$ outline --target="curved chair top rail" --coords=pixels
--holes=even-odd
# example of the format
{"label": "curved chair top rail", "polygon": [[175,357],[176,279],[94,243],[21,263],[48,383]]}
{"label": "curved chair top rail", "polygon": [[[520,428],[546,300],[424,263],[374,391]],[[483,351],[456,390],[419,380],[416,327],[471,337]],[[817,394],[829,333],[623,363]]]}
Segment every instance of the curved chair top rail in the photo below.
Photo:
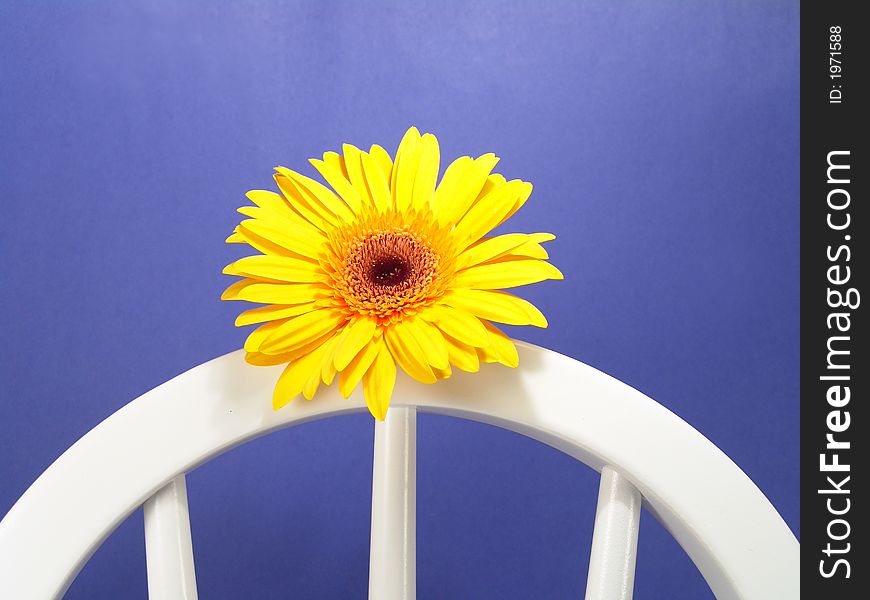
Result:
{"label": "curved chair top rail", "polygon": [[[417,384],[400,374],[392,404],[488,423],[529,436],[554,447],[600,471],[607,464],[626,476],[642,493],[645,504],[688,553],[719,600],[798,597],[798,542],[773,506],[745,474],[711,442],[677,416],[633,388],[589,366],[555,352],[519,342],[520,369],[483,365],[479,374],[456,373],[451,379],[431,386]],[[331,386],[312,401],[297,400],[278,412],[272,411],[269,397],[280,368],[249,367],[239,351],[208,361],[168,381],[121,408],[71,446],[31,486],[0,523],[0,597],[7,597],[9,581],[32,581],[32,598],[60,597],[92,553],[125,517],[174,477],[246,441],[284,427],[326,417],[366,410],[359,392],[346,401]]]}

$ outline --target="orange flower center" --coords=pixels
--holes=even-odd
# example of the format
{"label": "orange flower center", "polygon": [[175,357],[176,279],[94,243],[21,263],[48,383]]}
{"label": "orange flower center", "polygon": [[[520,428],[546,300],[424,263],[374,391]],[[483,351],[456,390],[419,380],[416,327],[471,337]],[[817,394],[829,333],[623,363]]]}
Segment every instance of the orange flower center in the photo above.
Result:
{"label": "orange flower center", "polygon": [[437,286],[433,285],[438,278],[441,258],[426,242],[423,238],[406,229],[395,229],[386,231],[377,230],[358,237],[347,245],[344,260],[337,271],[338,279],[336,288],[348,308],[355,312],[386,320],[393,320],[431,300]]}

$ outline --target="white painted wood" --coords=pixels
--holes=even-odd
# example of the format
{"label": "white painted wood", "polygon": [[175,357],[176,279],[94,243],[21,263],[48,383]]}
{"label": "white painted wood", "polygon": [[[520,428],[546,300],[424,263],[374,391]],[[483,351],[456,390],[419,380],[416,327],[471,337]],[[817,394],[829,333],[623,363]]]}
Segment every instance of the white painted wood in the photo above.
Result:
{"label": "white painted wood", "polygon": [[641,494],[627,479],[609,466],[604,466],[601,474],[585,600],[631,600],[633,592],[641,502]]}
{"label": "white painted wood", "polygon": [[412,407],[392,407],[384,422],[375,422],[369,586],[369,599],[374,600],[415,600],[416,593],[416,409]]}
{"label": "white painted wood", "polygon": [[143,505],[148,587],[149,600],[197,600],[197,592],[185,476],[181,473],[147,500]]}
{"label": "white painted wood", "polygon": [[[799,598],[799,543],[765,496],[721,450],[677,416],[638,391],[593,368],[554,352],[519,342],[520,368],[514,369],[484,364],[476,375],[456,371],[449,380],[424,386],[399,373],[393,406],[416,406],[418,411],[461,417],[497,425],[544,442],[599,470],[608,465],[631,480],[643,496],[644,504],[687,552],[719,600],[787,600]],[[333,386],[321,390],[312,402],[297,401],[277,412],[271,410],[271,393],[281,367],[256,367],[245,364],[241,350],[195,367],[132,401],[81,438],[38,478],[0,522],[0,599],[41,600],[60,597],[87,558],[122,519],[173,478],[235,446],[277,429],[316,419],[366,410],[360,390],[345,401]]]}

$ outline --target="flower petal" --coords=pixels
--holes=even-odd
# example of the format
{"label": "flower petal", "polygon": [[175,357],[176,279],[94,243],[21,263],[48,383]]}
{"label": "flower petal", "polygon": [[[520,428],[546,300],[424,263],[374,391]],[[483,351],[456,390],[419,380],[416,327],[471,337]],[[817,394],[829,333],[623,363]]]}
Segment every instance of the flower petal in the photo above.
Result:
{"label": "flower petal", "polygon": [[501,220],[498,224],[499,225],[505,222],[523,206],[530,196],[532,191],[532,187],[529,183],[529,187],[525,189],[523,193],[518,197],[513,207],[508,212]]}
{"label": "flower petal", "polygon": [[458,222],[466,213],[474,202],[487,180],[490,173],[499,160],[495,155],[490,153],[477,158],[464,172],[453,190],[451,197],[445,197],[445,194],[436,194],[433,204],[436,216],[442,224]]}
{"label": "flower petal", "polygon": [[420,158],[421,137],[417,127],[410,127],[403,137],[398,148],[392,174],[391,188],[394,207],[402,213],[412,206],[414,186],[414,182]]}
{"label": "flower petal", "polygon": [[434,305],[419,315],[425,320],[435,325],[443,332],[466,344],[477,347],[485,346],[488,342],[486,330],[480,320],[469,313],[444,305]]}
{"label": "flower petal", "polygon": [[423,351],[416,340],[403,321],[399,321],[386,329],[384,334],[386,343],[393,357],[400,367],[413,378],[422,383],[434,383],[437,379],[430,366],[423,357]]}
{"label": "flower petal", "polygon": [[460,247],[464,248],[476,241],[494,228],[514,205],[517,199],[530,184],[519,180],[514,180],[495,188],[472,206],[457,225],[454,231],[454,236]]}
{"label": "flower petal", "polygon": [[346,327],[344,335],[340,344],[336,349],[334,356],[335,369],[344,370],[356,356],[372,339],[376,330],[376,324],[374,320],[365,317],[361,317],[352,322]]}
{"label": "flower petal", "polygon": [[320,359],[319,363],[311,372],[302,389],[303,396],[308,400],[312,400],[322,380],[328,386],[332,381],[336,372],[332,364],[332,354],[339,335],[334,334],[325,342],[321,345]]}
{"label": "flower petal", "polygon": [[336,217],[342,222],[348,222],[352,220],[354,215],[348,204],[323,185],[316,181],[292,170],[279,167],[279,172],[291,178],[297,185],[297,189],[305,195],[309,205],[314,206],[318,204],[324,208],[332,215]]}
{"label": "flower petal", "polygon": [[444,335],[445,343],[447,347],[450,363],[462,370],[468,372],[478,372],[480,365],[479,358],[475,347],[466,344],[448,335]]}
{"label": "flower petal", "polygon": [[402,321],[406,324],[407,329],[417,342],[421,349],[425,359],[434,370],[443,370],[449,368],[449,360],[447,348],[441,331],[436,327],[420,318],[413,316]]}
{"label": "flower petal", "polygon": [[246,339],[244,345],[244,349],[249,353],[257,353],[263,342],[270,335],[281,325],[287,322],[287,318],[268,322],[258,327],[251,332]]}
{"label": "flower petal", "polygon": [[312,225],[323,232],[329,231],[339,223],[338,218],[319,202],[311,200],[311,196],[302,192],[301,188],[290,175],[290,170],[280,166],[275,168],[277,172],[272,176],[282,193],[292,208],[302,217]]}
{"label": "flower petal", "polygon": [[506,252],[497,258],[510,258],[519,257],[532,258],[541,260],[545,260],[549,258],[547,250],[543,248],[539,242],[531,241],[527,241],[527,242]]}
{"label": "flower petal", "polygon": [[452,370],[449,364],[445,369],[437,369],[433,368],[433,372],[435,373],[437,380],[442,380],[449,379],[452,375]]}
{"label": "flower petal", "polygon": [[245,361],[251,365],[260,366],[272,366],[284,364],[287,364],[292,358],[290,354],[272,355],[265,354],[255,351],[253,352],[246,352],[245,357]]}
{"label": "flower petal", "polygon": [[497,328],[489,323],[483,322],[489,334],[489,343],[486,347],[478,349],[478,354],[481,361],[489,363],[496,362],[515,369],[519,363],[519,359],[517,350],[512,340]]}
{"label": "flower petal", "polygon": [[343,177],[349,181],[349,177],[347,171],[344,158],[339,153],[332,151],[328,151],[323,154],[323,162],[326,163],[339,172]]}
{"label": "flower petal", "polygon": [[380,167],[384,175],[386,181],[391,181],[391,177],[393,165],[392,159],[387,151],[382,147],[376,144],[375,144],[370,147],[369,154],[373,157]]}
{"label": "flower petal", "polygon": [[318,299],[327,297],[331,295],[331,289],[323,284],[313,283],[269,283],[252,280],[243,280],[233,284],[226,289],[221,297],[222,300],[238,300],[266,304],[301,304],[311,302]]}
{"label": "flower petal", "polygon": [[313,370],[319,363],[327,347],[328,342],[324,342],[316,349],[289,363],[280,376],[273,392],[272,405],[274,410],[280,409],[301,393]]}
{"label": "flower petal", "polygon": [[439,170],[440,153],[437,139],[431,134],[426,133],[420,140],[420,147],[419,160],[413,186],[412,207],[418,210],[429,207],[434,192]]}
{"label": "flower petal", "polygon": [[458,188],[466,173],[474,164],[474,160],[468,156],[462,156],[451,163],[447,168],[442,178],[435,191],[430,204],[433,213],[437,216],[442,212],[448,210],[449,206],[453,204],[457,195]]}
{"label": "flower petal", "polygon": [[344,155],[344,161],[350,182],[359,195],[363,206],[372,206],[373,202],[364,173],[361,157],[362,153],[360,149],[350,144],[344,144],[342,148]]}
{"label": "flower petal", "polygon": [[363,377],[363,389],[366,402],[372,415],[377,419],[384,421],[389,405],[396,378],[396,365],[386,346],[380,343],[378,352],[373,362]]}
{"label": "flower petal", "polygon": [[232,244],[247,243],[245,239],[239,232],[237,226],[230,235],[226,238],[225,243]]}
{"label": "flower petal", "polygon": [[442,302],[455,308],[466,311],[482,319],[513,325],[532,325],[543,328],[547,326],[546,318],[534,305],[523,299],[504,292],[461,288],[449,291],[442,297]]}
{"label": "flower petal", "polygon": [[[284,254],[288,253],[300,255],[315,260],[319,259],[325,249],[325,237],[309,235],[307,230],[276,226],[273,222],[256,219],[249,219],[241,222],[239,226],[239,231],[246,239],[250,238],[249,244],[266,253]],[[269,243],[255,245],[257,239],[264,240]],[[275,251],[274,246],[284,249]]]}
{"label": "flower petal", "polygon": [[554,266],[544,261],[531,259],[517,259],[478,265],[459,271],[452,282],[452,287],[457,288],[498,289],[515,287],[538,282],[549,279],[563,279],[562,273]]}
{"label": "flower petal", "polygon": [[555,239],[552,234],[526,234],[514,233],[485,238],[471,245],[462,252],[457,260],[457,270],[485,262],[506,254],[528,244],[534,244],[539,246],[539,242]]}
{"label": "flower petal", "polygon": [[362,197],[359,192],[347,178],[341,170],[333,164],[329,163],[324,160],[310,159],[310,163],[314,166],[327,182],[346,203],[353,212],[358,215],[360,214],[362,205]]}
{"label": "flower petal", "polygon": [[275,354],[285,352],[290,352],[310,342],[339,327],[346,318],[342,312],[329,308],[313,311],[288,320],[275,329],[262,343],[259,348],[260,351],[269,354]]}
{"label": "flower petal", "polygon": [[339,375],[339,391],[344,398],[349,397],[373,362],[378,353],[384,346],[383,336],[379,336],[374,338],[362,349]]}
{"label": "flower petal", "polygon": [[330,278],[318,264],[310,261],[295,259],[291,257],[268,255],[257,255],[243,258],[225,267],[223,273],[229,275],[234,275],[259,279],[297,283],[330,282]]}
{"label": "flower petal", "polygon": [[333,358],[335,349],[337,345],[340,336],[337,334],[330,339],[330,346],[322,358],[319,373],[320,377],[325,385],[330,385],[338,371],[335,367]]}
{"label": "flower petal", "polygon": [[282,195],[271,191],[263,190],[250,190],[244,195],[250,200],[259,208],[276,216],[291,219],[301,220],[301,218],[290,206]]}
{"label": "flower petal", "polygon": [[321,240],[326,240],[325,233],[314,226],[295,211],[288,208],[286,211],[278,212],[257,206],[244,206],[237,209],[237,212],[253,219],[257,219],[261,222],[269,224],[281,230],[291,230],[298,234],[310,238]]}
{"label": "flower petal", "polygon": [[293,317],[312,311],[318,306],[316,302],[310,302],[308,303],[293,305],[270,305],[245,311],[238,315],[235,321],[235,326],[240,327],[258,323]]}
{"label": "flower petal", "polygon": [[390,190],[386,179],[383,172],[375,159],[365,152],[361,154],[362,163],[367,185],[371,195],[374,206],[382,212],[387,212],[392,206],[392,200]]}

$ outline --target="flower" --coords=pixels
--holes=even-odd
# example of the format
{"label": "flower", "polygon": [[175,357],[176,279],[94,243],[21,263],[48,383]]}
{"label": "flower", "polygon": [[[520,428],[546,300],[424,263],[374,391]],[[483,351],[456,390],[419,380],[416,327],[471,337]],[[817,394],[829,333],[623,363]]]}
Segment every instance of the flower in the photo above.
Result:
{"label": "flower", "polygon": [[236,326],[260,324],[245,341],[246,361],[257,366],[287,364],[274,387],[273,408],[279,409],[300,393],[310,400],[322,382],[329,386],[338,374],[338,391],[347,398],[361,381],[365,399],[373,417],[384,420],[395,382],[397,364],[411,377],[426,384],[450,377],[452,367],[476,373],[481,362],[497,362],[513,368],[519,364],[515,344],[491,322],[547,327],[545,316],[531,303],[499,290],[562,277],[540,244],[555,238],[550,233],[486,235],[516,212],[531,195],[532,184],[491,173],[499,159],[492,153],[473,159],[465,155],[451,163],[436,187],[440,156],[437,138],[411,127],[403,137],[394,160],[377,144],[367,152],[346,144],[341,155],[332,151],[310,161],[333,190],[288,168],[277,167],[274,178],[282,194],[254,189],[246,195],[255,204],[238,209],[245,217],[226,242],[248,244],[262,253],[228,264],[223,273],[244,278],[229,286],[221,298],[266,304],[239,314]]}

